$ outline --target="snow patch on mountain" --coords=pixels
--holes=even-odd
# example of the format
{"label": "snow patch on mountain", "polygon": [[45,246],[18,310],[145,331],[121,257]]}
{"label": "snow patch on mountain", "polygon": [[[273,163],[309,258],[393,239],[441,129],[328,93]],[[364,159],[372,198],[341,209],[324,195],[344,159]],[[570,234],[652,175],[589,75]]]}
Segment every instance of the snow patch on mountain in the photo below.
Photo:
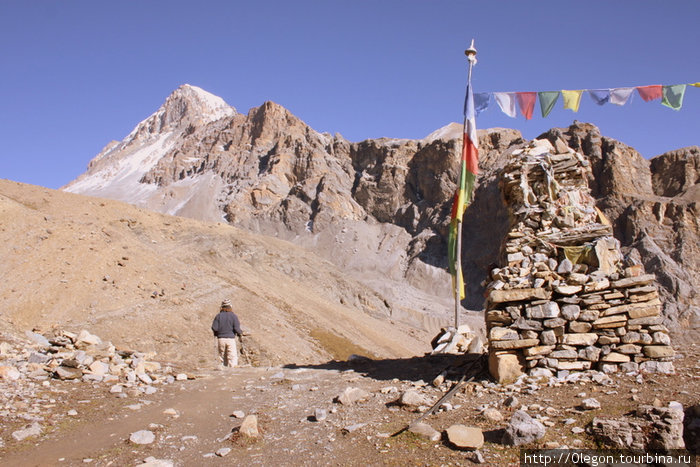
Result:
{"label": "snow patch on mountain", "polygon": [[[154,166],[162,156],[175,146],[179,139],[170,132],[159,135],[152,143],[140,147],[130,154],[124,157],[116,158],[110,163],[86,176],[81,177],[64,188],[65,191],[93,196],[118,199],[136,204],[149,195],[157,190],[157,185],[143,184],[138,181]],[[114,149],[107,151],[101,158],[108,159]]]}

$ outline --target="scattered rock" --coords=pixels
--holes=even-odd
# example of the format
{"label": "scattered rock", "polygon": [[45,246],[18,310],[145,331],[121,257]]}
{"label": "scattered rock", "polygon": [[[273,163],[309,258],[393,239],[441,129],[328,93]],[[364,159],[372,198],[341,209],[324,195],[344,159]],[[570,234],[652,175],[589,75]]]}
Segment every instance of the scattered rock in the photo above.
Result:
{"label": "scattered rock", "polygon": [[164,459],[158,459],[152,456],[145,459],[143,464],[139,464],[139,467],[173,467],[174,465],[173,461]]}
{"label": "scattered rock", "polygon": [[344,405],[349,405],[368,399],[371,395],[366,391],[356,387],[348,387],[340,394],[333,400]]}
{"label": "scattered rock", "polygon": [[503,444],[516,446],[529,444],[545,436],[545,428],[539,421],[535,420],[523,410],[519,410],[514,413],[509,422],[503,435],[502,442]]}
{"label": "scattered rock", "polygon": [[225,448],[221,448],[215,452],[216,455],[220,457],[224,457],[231,452],[232,449],[227,447],[223,447]]}
{"label": "scattered rock", "polygon": [[239,432],[244,435],[251,438],[257,438],[259,435],[257,415],[247,415],[244,419],[239,429]]}
{"label": "scattered rock", "polygon": [[42,428],[40,424],[35,422],[23,429],[12,432],[12,436],[16,441],[21,441],[30,437],[39,436],[42,432]]}
{"label": "scattered rock", "polygon": [[455,446],[462,449],[478,449],[482,447],[484,443],[484,437],[481,429],[476,427],[470,427],[463,425],[457,424],[449,427],[446,431],[449,442]]}
{"label": "scattered rock", "polygon": [[432,441],[437,441],[441,438],[441,434],[429,425],[422,422],[412,424],[409,428],[408,431]]}
{"label": "scattered rock", "polygon": [[503,416],[497,409],[493,408],[486,408],[482,413],[483,416],[488,420],[494,422],[499,422],[503,420]]}
{"label": "scattered rock", "polygon": [[318,422],[320,422],[326,420],[328,415],[326,410],[321,408],[316,408],[314,411],[313,419]]}
{"label": "scattered rock", "polygon": [[402,394],[398,401],[399,405],[406,407],[417,407],[430,404],[426,397],[415,390],[409,389]]}
{"label": "scattered rock", "polygon": [[581,404],[581,407],[585,410],[597,410],[601,408],[601,404],[600,403],[597,399],[593,398],[587,398],[589,399],[584,399]]}
{"label": "scattered rock", "polygon": [[141,445],[150,444],[155,441],[155,435],[152,431],[148,430],[142,430],[131,433],[129,440],[133,443]]}
{"label": "scattered rock", "polygon": [[0,367],[0,378],[12,381],[20,379],[20,373],[15,367],[11,366],[4,365]]}

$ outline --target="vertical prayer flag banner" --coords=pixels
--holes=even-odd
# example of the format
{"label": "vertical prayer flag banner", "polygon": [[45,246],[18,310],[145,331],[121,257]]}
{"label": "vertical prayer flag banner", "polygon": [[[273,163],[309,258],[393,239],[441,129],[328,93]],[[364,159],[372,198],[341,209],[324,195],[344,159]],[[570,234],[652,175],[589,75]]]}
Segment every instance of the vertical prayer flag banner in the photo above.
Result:
{"label": "vertical prayer flag banner", "polygon": [[537,93],[533,92],[519,92],[516,93],[518,105],[523,116],[528,120],[532,118],[534,108],[537,97]]}
{"label": "vertical prayer flag banner", "polygon": [[512,118],[516,118],[516,106],[514,93],[500,92],[493,93],[494,97],[500,108],[502,112]]}
{"label": "vertical prayer flag banner", "polygon": [[539,92],[538,95],[541,109],[542,117],[547,117],[554,107],[559,97],[560,93],[559,91],[549,91],[545,92]]}
{"label": "vertical prayer flag banner", "polygon": [[456,190],[453,201],[450,226],[448,236],[448,267],[453,279],[453,291],[459,287],[460,300],[465,298],[464,283],[461,267],[457,267],[457,259],[461,252],[458,247],[459,224],[462,222],[464,211],[471,201],[478,168],[478,140],[476,132],[474,99],[470,81],[467,86],[467,93],[465,101],[463,142],[459,174],[459,184]]}
{"label": "vertical prayer flag banner", "polygon": [[581,90],[561,90],[562,95],[565,109],[570,109],[575,112],[577,112],[579,108],[581,96],[583,91]]}
{"label": "vertical prayer flag banner", "polygon": [[662,98],[662,85],[650,85],[648,86],[640,86],[636,88],[639,94],[645,102],[649,102],[649,101]]}
{"label": "vertical prayer flag banner", "polygon": [[609,102],[613,104],[622,106],[626,104],[630,99],[632,95],[635,88],[631,87],[627,87],[625,88],[619,88],[611,89]]}
{"label": "vertical prayer flag banner", "polygon": [[680,110],[682,106],[686,85],[683,84],[679,85],[663,86],[662,91],[663,98],[662,99],[662,104],[675,110]]}

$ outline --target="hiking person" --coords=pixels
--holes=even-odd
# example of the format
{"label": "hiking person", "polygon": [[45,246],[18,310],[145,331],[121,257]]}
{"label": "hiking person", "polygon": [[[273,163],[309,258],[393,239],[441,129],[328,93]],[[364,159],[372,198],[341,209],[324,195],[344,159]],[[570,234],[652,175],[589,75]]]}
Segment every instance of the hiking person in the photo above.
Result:
{"label": "hiking person", "polygon": [[217,340],[217,347],[219,359],[223,367],[234,367],[238,365],[238,354],[236,342],[236,336],[243,335],[238,317],[233,312],[230,300],[226,299],[221,302],[220,311],[214,319],[211,328]]}

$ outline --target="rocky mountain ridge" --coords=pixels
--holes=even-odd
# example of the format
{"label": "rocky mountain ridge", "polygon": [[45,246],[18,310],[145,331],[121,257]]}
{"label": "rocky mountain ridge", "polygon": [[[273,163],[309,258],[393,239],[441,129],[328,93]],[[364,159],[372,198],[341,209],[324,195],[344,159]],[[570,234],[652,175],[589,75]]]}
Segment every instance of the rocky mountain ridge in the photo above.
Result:
{"label": "rocky mountain ridge", "polygon": [[[184,85],[152,116],[144,121],[123,142],[108,147],[90,163],[87,173],[65,187],[68,191],[123,200],[157,211],[205,220],[224,221],[244,229],[286,239],[320,254],[377,291],[393,308],[409,307],[444,315],[451,307],[445,243],[451,198],[455,188],[461,133],[459,125],[451,124],[420,140],[376,139],[353,143],[336,134],[318,133],[278,104],[268,102],[244,115],[217,105],[215,111],[189,103],[215,99],[196,87]],[[700,277],[698,243],[698,166],[700,158],[698,147],[675,150],[648,161],[630,147],[602,135],[594,126],[576,122],[569,128],[551,130],[541,136],[556,144],[566,144],[590,160],[593,176],[589,182],[597,204],[609,218],[626,254],[631,255],[657,275],[664,303],[664,315],[670,328],[699,329],[700,304],[693,286]],[[508,229],[507,213],[497,187],[498,171],[508,162],[509,154],[527,143],[516,129],[479,130],[480,172],[475,200],[465,213],[463,261],[468,295],[465,307],[480,311],[483,301],[483,281],[499,256],[500,240]]]}

